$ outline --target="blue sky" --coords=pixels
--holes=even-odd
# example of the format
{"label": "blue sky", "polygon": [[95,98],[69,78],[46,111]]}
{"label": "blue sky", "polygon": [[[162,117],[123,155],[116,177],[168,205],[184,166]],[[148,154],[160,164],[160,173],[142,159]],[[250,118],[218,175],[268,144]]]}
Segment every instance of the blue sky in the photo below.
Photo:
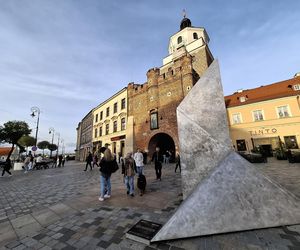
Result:
{"label": "blue sky", "polygon": [[61,134],[69,151],[75,149],[77,124],[91,109],[131,82],[142,83],[146,82],[146,73],[149,68],[161,66],[163,57],[167,56],[168,41],[170,36],[178,31],[182,15],[182,9],[186,9],[193,26],[205,27],[211,39],[209,46],[215,58],[219,59],[225,96],[241,88],[251,88],[291,78],[295,73],[300,71],[300,1],[292,0],[281,1],[277,0],[270,1],[248,0],[231,1],[211,0],[196,1],[128,0],[50,0],[0,0],[0,84],[1,88],[0,109],[0,125],[9,120],[24,120],[34,129],[36,120],[30,117],[30,108],[37,105],[41,110],[39,140],[52,140],[47,130],[52,127]]}

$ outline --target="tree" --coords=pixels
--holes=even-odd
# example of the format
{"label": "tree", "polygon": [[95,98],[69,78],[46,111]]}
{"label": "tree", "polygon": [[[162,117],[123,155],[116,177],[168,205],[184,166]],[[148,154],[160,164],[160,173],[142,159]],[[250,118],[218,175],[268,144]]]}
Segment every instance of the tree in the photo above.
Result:
{"label": "tree", "polygon": [[56,144],[50,144],[49,143],[48,148],[51,152],[52,155],[52,151],[58,150],[56,149],[58,148]]}
{"label": "tree", "polygon": [[27,148],[28,150],[28,147],[36,145],[35,144],[35,138],[31,136],[27,135],[22,136],[18,141],[18,145],[19,144],[22,146]]}
{"label": "tree", "polygon": [[37,146],[38,148],[43,150],[43,156],[44,154],[44,150],[48,148],[50,144],[48,141],[42,141],[38,143]]}
{"label": "tree", "polygon": [[29,135],[31,132],[31,130],[26,122],[22,121],[9,121],[5,123],[4,122],[3,126],[0,126],[0,141],[2,142],[6,142],[12,144],[12,147],[7,157],[7,160],[10,160],[10,157],[14,149],[15,145],[22,147],[18,142],[21,137],[25,135]]}

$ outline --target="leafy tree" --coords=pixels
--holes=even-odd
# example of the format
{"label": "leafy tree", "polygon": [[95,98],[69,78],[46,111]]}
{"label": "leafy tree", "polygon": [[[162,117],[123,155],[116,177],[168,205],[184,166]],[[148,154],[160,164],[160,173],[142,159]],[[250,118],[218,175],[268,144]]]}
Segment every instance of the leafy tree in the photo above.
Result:
{"label": "leafy tree", "polygon": [[22,136],[18,141],[18,145],[19,143],[22,147],[26,147],[28,150],[28,147],[36,145],[35,144],[35,139],[34,137],[27,135]]}
{"label": "leafy tree", "polygon": [[0,142],[6,142],[12,144],[12,146],[10,151],[7,157],[8,160],[10,160],[10,157],[14,149],[15,145],[17,145],[20,147],[22,147],[18,142],[21,137],[25,135],[29,135],[31,132],[31,130],[26,122],[22,121],[9,121],[5,123],[4,122],[3,126],[0,126]]}
{"label": "leafy tree", "polygon": [[44,154],[44,150],[48,148],[50,144],[48,141],[42,141],[38,143],[37,146],[38,148],[43,150],[43,156]]}
{"label": "leafy tree", "polygon": [[50,144],[49,143],[48,148],[51,152],[51,156],[52,155],[52,151],[58,150],[56,149],[58,148],[56,144]]}

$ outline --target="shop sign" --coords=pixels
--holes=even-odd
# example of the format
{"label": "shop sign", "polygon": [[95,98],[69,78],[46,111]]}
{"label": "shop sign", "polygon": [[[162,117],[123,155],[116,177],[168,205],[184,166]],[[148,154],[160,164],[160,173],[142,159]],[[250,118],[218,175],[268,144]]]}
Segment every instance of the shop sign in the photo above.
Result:
{"label": "shop sign", "polygon": [[277,133],[277,129],[275,128],[265,128],[263,129],[247,131],[249,132],[251,136],[264,135],[276,134]]}

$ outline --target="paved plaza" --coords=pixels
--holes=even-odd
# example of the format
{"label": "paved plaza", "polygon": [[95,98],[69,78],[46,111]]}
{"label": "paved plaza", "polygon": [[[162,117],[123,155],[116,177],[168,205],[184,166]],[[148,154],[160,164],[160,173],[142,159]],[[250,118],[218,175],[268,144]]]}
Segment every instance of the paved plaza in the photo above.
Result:
{"label": "paved plaza", "polygon": [[[126,231],[140,219],[145,219],[164,224],[182,201],[180,173],[174,173],[174,164],[163,166],[162,181],[156,180],[153,166],[147,165],[145,170],[147,178],[147,193],[143,196],[139,196],[137,189],[135,198],[127,196],[120,170],[112,176],[112,197],[102,202],[98,201],[99,191],[99,172],[97,168],[84,172],[84,164],[72,161],[66,163],[65,167],[61,168],[33,171],[25,174],[21,171],[14,171],[12,177],[7,176],[0,179],[0,249],[154,249],[240,249],[300,249],[300,225],[289,226],[210,236],[163,242],[149,246],[144,245],[125,238]],[[286,161],[277,161],[271,158],[268,163],[256,164],[257,169],[263,172],[291,192],[300,200],[300,164],[290,164]]]}

